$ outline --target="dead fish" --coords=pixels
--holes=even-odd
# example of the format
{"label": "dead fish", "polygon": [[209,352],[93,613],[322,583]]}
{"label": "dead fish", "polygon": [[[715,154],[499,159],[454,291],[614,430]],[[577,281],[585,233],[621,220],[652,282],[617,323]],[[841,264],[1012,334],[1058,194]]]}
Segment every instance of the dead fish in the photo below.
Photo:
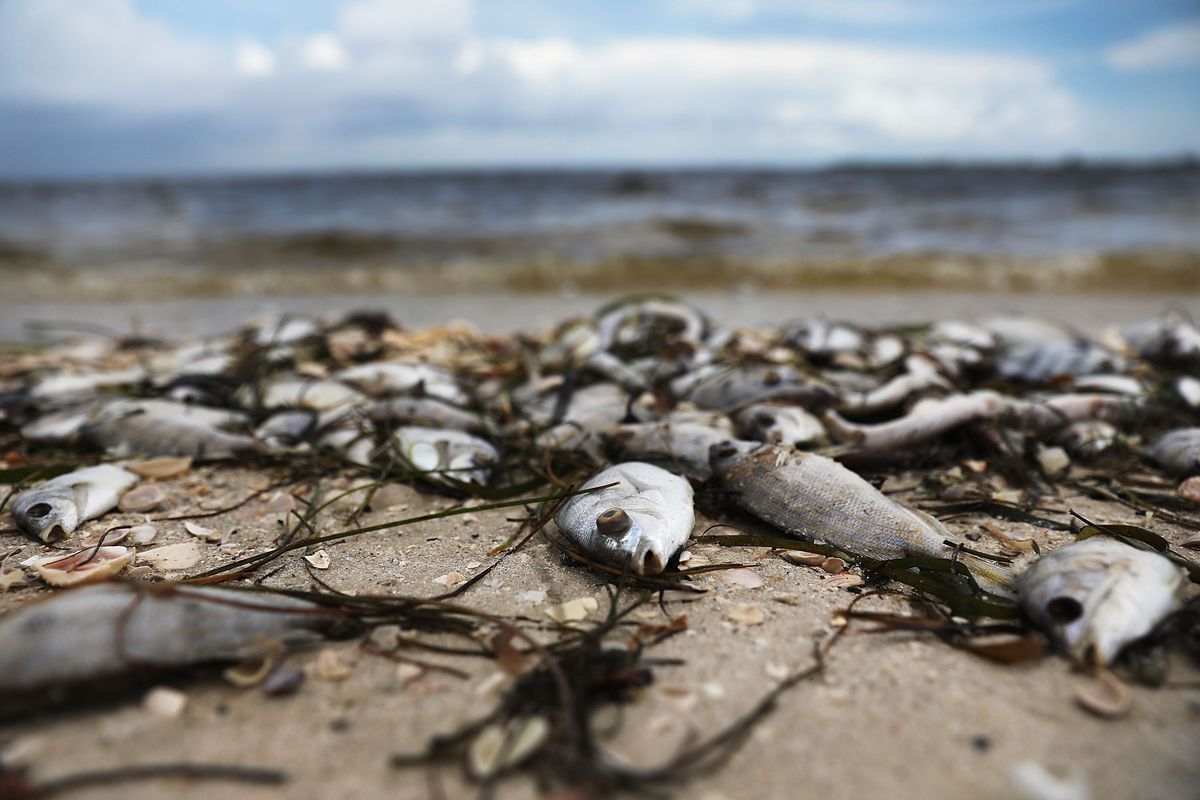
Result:
{"label": "dead fish", "polygon": [[292,409],[274,412],[256,428],[254,434],[256,438],[270,449],[286,449],[295,447],[307,441],[310,435],[316,428],[319,414],[315,411],[304,409]]}
{"label": "dead fish", "polygon": [[99,390],[121,386],[129,386],[139,383],[147,377],[146,371],[141,366],[127,369],[102,372],[72,373],[61,373],[44,377],[35,384],[30,391],[31,396],[40,400],[92,394]]}
{"label": "dead fish", "polygon": [[[788,533],[829,544],[867,559],[886,560],[912,556],[949,558],[955,550],[944,542],[953,537],[935,518],[902,505],[882,494],[863,478],[832,459],[771,444],[751,448],[724,443],[713,448],[712,459],[714,473],[722,485],[736,493],[735,502],[750,513]],[[1000,594],[1010,594],[1011,575],[1000,565],[962,553],[959,557],[984,589]]]}
{"label": "dead fish", "polygon": [[609,448],[622,459],[665,463],[698,480],[707,480],[711,473],[709,454],[712,445],[732,439],[734,431],[729,419],[721,414],[710,412],[674,411],[661,421],[623,424],[617,426],[604,435]]}
{"label": "dead fish", "polygon": [[867,340],[863,332],[849,324],[818,319],[796,323],[786,334],[787,340],[812,356],[818,358],[825,358],[844,352],[858,352],[864,349]]}
{"label": "dead fish", "polygon": [[618,485],[589,494],[578,495],[566,501],[555,516],[555,522],[561,532],[594,558],[621,568],[628,564],[629,569],[642,576],[661,573],[673,555],[682,548],[691,534],[695,520],[692,487],[686,479],[653,465],[642,462],[624,462],[604,470],[580,487],[586,489],[614,483]]}
{"label": "dead fish", "polygon": [[1163,434],[1148,447],[1147,454],[1168,473],[1181,476],[1196,473],[1200,474],[1200,427],[1176,429]]}
{"label": "dead fish", "polygon": [[932,359],[920,356],[910,356],[906,361],[906,372],[879,386],[847,398],[841,406],[842,410],[856,414],[878,414],[897,407],[915,395],[929,393],[947,393],[955,391],[953,385],[939,373]]}
{"label": "dead fish", "polygon": [[1033,383],[1043,383],[1061,376],[1077,376],[1121,371],[1125,368],[1124,359],[1099,345],[1085,341],[1050,341],[1013,346],[996,360],[996,372],[1005,379]]}
{"label": "dead fish", "polygon": [[613,352],[622,357],[660,353],[665,346],[685,343],[698,348],[709,325],[702,312],[692,306],[676,300],[636,298],[619,303],[599,316],[596,324],[599,349]]}
{"label": "dead fish", "polygon": [[728,411],[753,403],[776,399],[789,401],[807,408],[816,408],[830,405],[837,400],[831,390],[794,369],[786,366],[749,366],[727,367],[713,365],[702,368],[673,382],[672,391],[681,399],[689,401],[698,408]]}
{"label": "dead fish", "polygon": [[[457,430],[436,429],[417,426],[405,426],[395,430],[393,435],[397,450],[404,461],[412,468],[431,473],[425,477],[432,481],[447,484],[447,480],[459,482],[472,482],[482,485],[487,483],[492,465],[499,461],[499,452],[490,442],[465,432]],[[445,475],[437,474],[437,471],[447,471]]]}
{"label": "dead fish", "polygon": [[250,436],[229,433],[210,426],[192,421],[186,416],[174,418],[134,411],[122,414],[106,413],[82,426],[79,432],[80,440],[85,444],[117,457],[136,455],[151,457],[160,456],[174,456],[189,457],[199,462],[230,459],[240,455],[261,451],[262,445]]}
{"label": "dead fish", "polygon": [[[319,411],[325,411],[362,402],[364,395],[339,380],[309,378],[297,375],[285,375],[272,380],[263,387],[259,401],[263,409],[298,408]],[[253,407],[255,400],[253,387],[247,385],[238,394],[238,400],[245,407]]]}
{"label": "dead fish", "polygon": [[468,399],[451,373],[438,367],[427,364],[399,362],[369,362],[344,369],[334,374],[338,380],[358,387],[362,391],[372,396],[391,395],[404,395],[427,396],[464,405]]}
{"label": "dead fish", "polygon": [[1155,361],[1170,364],[1192,364],[1200,362],[1200,327],[1172,313],[1165,318],[1131,324],[1120,329],[1119,335],[1132,350],[1143,357]]}
{"label": "dead fish", "polygon": [[1160,554],[1132,547],[1107,536],[1095,536],[1063,547],[1043,556],[1018,577],[1017,586],[1022,606],[1031,619],[1053,637],[1076,662],[1103,665],[1110,663],[1125,646],[1147,634],[1178,605],[1185,580],[1185,572]]}
{"label": "dead fish", "polygon": [[16,496],[13,501],[12,512],[16,524],[24,533],[48,543],[62,540],[75,531],[80,523],[100,516],[116,507],[121,495],[138,481],[138,476],[115,465],[99,465],[85,468],[53,478]]}
{"label": "dead fish", "polygon": [[803,447],[817,445],[827,437],[821,421],[798,406],[757,402],[737,411],[732,417],[742,437],[749,440]]}
{"label": "dead fish", "polygon": [[263,642],[297,643],[316,639],[316,633],[330,628],[333,618],[319,613],[317,605],[289,597],[217,588],[164,585],[146,586],[111,583],[58,592],[47,599],[28,604],[0,618],[0,697],[9,699],[34,692],[59,690],[81,684],[211,662],[244,660],[260,655]]}
{"label": "dead fish", "polygon": [[1119,431],[1110,423],[1098,420],[1086,420],[1078,422],[1074,422],[1062,429],[1053,441],[1064,448],[1073,456],[1079,458],[1093,458],[1113,448],[1119,440]]}
{"label": "dead fish", "polygon": [[460,430],[473,433],[488,433],[491,426],[481,415],[431,397],[397,397],[375,402],[364,409],[364,415],[378,426],[389,428],[404,425],[413,425],[435,428]]}

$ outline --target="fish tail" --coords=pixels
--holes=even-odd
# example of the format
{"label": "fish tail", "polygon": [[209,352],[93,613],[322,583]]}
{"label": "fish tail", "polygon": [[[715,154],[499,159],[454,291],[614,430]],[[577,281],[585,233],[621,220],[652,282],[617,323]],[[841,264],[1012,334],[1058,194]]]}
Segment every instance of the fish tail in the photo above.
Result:
{"label": "fish tail", "polygon": [[964,553],[960,555],[959,559],[969,570],[981,588],[988,592],[1005,597],[1015,597],[1014,585],[1015,581],[1015,576],[1011,568],[1004,564],[997,563],[974,555]]}

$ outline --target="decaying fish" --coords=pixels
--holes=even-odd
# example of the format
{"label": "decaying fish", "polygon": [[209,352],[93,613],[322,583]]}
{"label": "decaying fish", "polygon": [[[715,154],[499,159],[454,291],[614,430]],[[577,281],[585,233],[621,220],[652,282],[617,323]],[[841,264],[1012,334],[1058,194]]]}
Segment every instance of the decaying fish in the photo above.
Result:
{"label": "decaying fish", "polygon": [[1059,432],[1054,441],[1063,447],[1073,456],[1079,458],[1092,458],[1110,450],[1118,443],[1120,434],[1116,427],[1107,422],[1096,420],[1085,420],[1072,423]]}
{"label": "decaying fish", "polygon": [[741,436],[749,440],[804,447],[812,446],[820,443],[826,438],[825,429],[820,420],[798,406],[772,403],[754,403],[736,412],[733,417]]}
{"label": "decaying fish", "polygon": [[[416,426],[404,426],[394,431],[394,439],[398,453],[412,468],[430,473],[427,478],[435,482],[472,482],[483,485],[487,483],[491,468],[499,459],[499,452],[490,442],[460,430],[435,429]],[[446,471],[443,476],[437,471]]]}
{"label": "decaying fish", "polygon": [[720,413],[676,410],[660,421],[623,424],[611,429],[605,437],[610,449],[624,460],[648,461],[669,464],[672,468],[698,480],[706,480],[712,474],[709,453],[712,445],[732,439],[734,431],[729,419]]}
{"label": "decaying fish", "polygon": [[743,366],[735,367],[707,366],[672,382],[672,389],[680,398],[688,400],[698,408],[729,411],[752,403],[775,399],[786,400],[808,408],[818,408],[832,404],[836,399],[830,389],[792,368],[784,366]]}
{"label": "decaying fish", "polygon": [[[786,532],[812,540],[823,541],[855,555],[876,560],[887,560],[911,556],[950,558],[955,548],[945,543],[952,535],[933,517],[900,504],[882,494],[863,478],[832,459],[768,443],[748,449],[745,445],[723,444],[714,447],[712,458],[714,473],[724,486],[735,493],[734,501],[743,509]],[[999,594],[1011,593],[1011,576],[1003,566],[964,554],[959,557],[984,589]]]}
{"label": "decaying fish", "polygon": [[79,432],[81,442],[116,457],[136,455],[153,457],[162,456],[190,457],[199,462],[230,459],[240,455],[261,451],[262,447],[258,441],[249,436],[225,432],[209,425],[192,421],[185,415],[172,418],[162,415],[133,411],[121,414],[106,413],[82,426]]}
{"label": "decaying fish", "polygon": [[625,462],[603,470],[580,488],[587,489],[613,483],[618,485],[589,494],[578,495],[566,501],[555,516],[555,522],[561,532],[594,558],[621,568],[626,567],[640,576],[661,573],[673,555],[684,545],[691,534],[695,520],[692,489],[688,480],[653,465],[641,462]]}
{"label": "decaying fish", "polygon": [[1022,607],[1034,622],[1048,632],[1069,655],[1078,662],[1102,665],[1110,663],[1125,646],[1147,634],[1178,605],[1185,578],[1184,571],[1159,554],[1130,546],[1106,536],[1095,536],[1063,547],[1040,558],[1016,580]]}
{"label": "decaying fish", "polygon": [[1150,457],[1170,474],[1177,475],[1200,474],[1200,427],[1184,428],[1168,431],[1150,445],[1147,451]]}
{"label": "decaying fish", "polygon": [[315,639],[315,633],[329,628],[333,619],[309,602],[275,595],[207,587],[108,583],[65,591],[22,607],[0,618],[0,699],[28,701],[30,693],[64,689],[76,685],[212,662],[244,660],[260,655],[265,642],[296,643]]}
{"label": "decaying fish", "polygon": [[1121,357],[1101,346],[1084,340],[1072,341],[1051,341],[1020,345],[1011,348],[1000,357],[996,366],[998,374],[1006,379],[1035,383],[1045,382],[1060,376],[1078,376],[1123,369],[1125,365]]}
{"label": "decaying fish", "polygon": [[12,504],[12,513],[17,526],[25,533],[48,543],[62,540],[75,531],[80,523],[100,516],[116,507],[121,494],[137,482],[139,477],[115,465],[99,465],[74,471],[49,480],[16,496]]}
{"label": "decaying fish", "polygon": [[366,407],[364,413],[367,418],[384,428],[405,425],[415,425],[434,428],[453,429],[476,433],[485,433],[490,430],[487,422],[481,415],[430,397],[397,397],[376,402]]}
{"label": "decaying fish", "polygon": [[345,369],[334,374],[338,380],[358,387],[371,396],[390,395],[409,395],[433,397],[455,403],[465,403],[468,398],[456,382],[453,375],[444,369],[427,364],[396,362],[370,362]]}

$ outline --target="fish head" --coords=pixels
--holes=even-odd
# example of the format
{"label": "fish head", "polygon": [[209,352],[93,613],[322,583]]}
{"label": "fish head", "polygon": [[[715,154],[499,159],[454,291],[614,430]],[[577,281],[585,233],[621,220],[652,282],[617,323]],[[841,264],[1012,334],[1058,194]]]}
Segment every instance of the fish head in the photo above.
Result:
{"label": "fish head", "polygon": [[56,542],[65,538],[76,529],[79,523],[79,510],[74,498],[63,494],[37,493],[16,499],[13,505],[13,517],[22,531],[47,543]]}
{"label": "fish head", "polygon": [[751,442],[740,440],[728,440],[712,445],[709,450],[709,459],[715,476],[721,478],[728,474],[741,460],[742,456],[753,451],[762,445],[758,442]]}
{"label": "fish head", "polygon": [[673,553],[665,552],[661,544],[666,539],[660,529],[664,522],[652,515],[615,506],[600,510],[595,519],[595,532],[599,540],[616,555],[616,563],[628,562],[630,570],[639,575],[654,575],[662,573]]}

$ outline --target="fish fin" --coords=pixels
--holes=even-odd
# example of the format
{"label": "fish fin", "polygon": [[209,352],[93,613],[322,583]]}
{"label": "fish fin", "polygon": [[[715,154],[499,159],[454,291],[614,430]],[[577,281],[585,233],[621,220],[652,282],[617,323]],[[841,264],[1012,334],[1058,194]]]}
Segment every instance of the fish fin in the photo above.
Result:
{"label": "fish fin", "polygon": [[963,552],[959,557],[959,561],[968,567],[972,575],[981,588],[990,593],[1009,598],[1015,597],[1015,574],[1009,566]]}
{"label": "fish fin", "polygon": [[905,506],[923,521],[931,525],[939,534],[944,534],[947,538],[951,534],[941,521],[927,512],[911,506]]}

